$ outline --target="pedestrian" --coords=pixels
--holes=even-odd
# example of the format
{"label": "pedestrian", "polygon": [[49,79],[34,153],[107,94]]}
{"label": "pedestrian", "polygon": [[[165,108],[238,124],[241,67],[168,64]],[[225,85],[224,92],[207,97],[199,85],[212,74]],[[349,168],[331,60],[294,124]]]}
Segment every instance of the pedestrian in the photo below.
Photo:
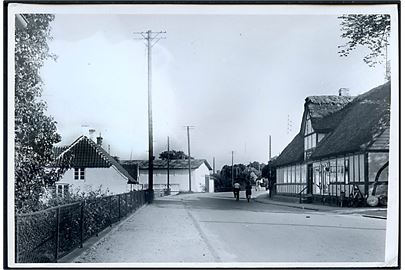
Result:
{"label": "pedestrian", "polygon": [[252,191],[252,187],[250,183],[250,181],[248,181],[245,188],[246,192],[246,197],[248,202],[250,202]]}
{"label": "pedestrian", "polygon": [[234,185],[234,196],[238,202],[239,199],[240,185],[237,181]]}

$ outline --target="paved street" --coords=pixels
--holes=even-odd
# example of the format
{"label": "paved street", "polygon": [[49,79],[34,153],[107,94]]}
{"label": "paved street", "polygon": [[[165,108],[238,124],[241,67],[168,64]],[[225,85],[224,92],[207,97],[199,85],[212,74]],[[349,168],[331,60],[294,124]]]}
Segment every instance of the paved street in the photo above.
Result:
{"label": "paved street", "polygon": [[306,210],[278,205],[266,204],[255,201],[248,203],[244,198],[244,192],[240,201],[235,201],[231,193],[216,193],[214,194],[185,194],[157,199],[153,204],[143,208],[121,223],[94,246],[75,259],[75,262],[95,263],[100,262],[240,262],[379,262],[384,260],[386,220],[369,218],[361,216]]}

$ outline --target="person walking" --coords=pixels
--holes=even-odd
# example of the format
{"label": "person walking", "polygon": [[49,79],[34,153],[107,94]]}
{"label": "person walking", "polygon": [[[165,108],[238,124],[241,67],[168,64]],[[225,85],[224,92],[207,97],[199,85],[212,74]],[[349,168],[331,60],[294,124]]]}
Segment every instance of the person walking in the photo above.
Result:
{"label": "person walking", "polygon": [[239,199],[240,185],[238,182],[235,182],[234,187],[234,196],[238,202]]}
{"label": "person walking", "polygon": [[252,187],[250,183],[250,181],[248,181],[245,188],[246,192],[246,198],[248,202],[250,202],[252,191]]}

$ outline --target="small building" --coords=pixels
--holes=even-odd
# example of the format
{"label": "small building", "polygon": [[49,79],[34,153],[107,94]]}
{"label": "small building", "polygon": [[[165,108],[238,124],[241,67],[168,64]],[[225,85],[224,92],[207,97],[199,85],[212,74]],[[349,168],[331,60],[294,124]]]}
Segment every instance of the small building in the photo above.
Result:
{"label": "small building", "polygon": [[[170,189],[174,192],[189,192],[189,168],[188,159],[178,159],[174,160],[170,160],[169,165],[167,160],[153,160],[153,172],[154,190],[162,190],[167,188],[167,179],[169,174]],[[208,162],[204,159],[191,159],[191,192],[214,192],[214,182],[210,176],[212,168]],[[143,187],[144,189],[148,187],[148,175],[149,162],[146,160],[123,160],[119,162],[128,172],[137,173],[135,168],[139,169],[139,182]]]}
{"label": "small building", "polygon": [[56,182],[56,193],[63,196],[68,192],[83,192],[87,193],[91,191],[95,191],[99,189],[103,192],[109,194],[116,194],[125,193],[134,190],[138,183],[137,178],[132,176],[120,165],[118,161],[108,154],[102,147],[102,138],[97,136],[97,144],[85,136],[81,136],[68,146],[62,147],[56,147],[54,150],[56,158],[54,166],[60,167],[65,166],[66,160],[69,160],[69,168],[63,175],[60,180]]}
{"label": "small building", "polygon": [[300,193],[306,194],[316,200],[330,199],[329,201],[339,200],[343,196],[348,197],[358,188],[363,196],[367,195],[377,176],[379,182],[388,182],[389,139],[390,129],[390,81],[365,93],[356,97],[342,96],[311,96],[306,98],[300,131],[272,164],[276,169],[276,192],[281,195],[296,196]]}

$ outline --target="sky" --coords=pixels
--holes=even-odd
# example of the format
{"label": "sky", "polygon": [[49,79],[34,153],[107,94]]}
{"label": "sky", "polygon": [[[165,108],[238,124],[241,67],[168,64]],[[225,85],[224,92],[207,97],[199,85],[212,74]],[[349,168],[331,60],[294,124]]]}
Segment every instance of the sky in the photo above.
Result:
{"label": "sky", "polygon": [[185,126],[190,124],[191,157],[207,159],[212,165],[212,158],[216,158],[216,170],[231,162],[231,152],[234,151],[234,163],[245,163],[256,161],[267,163],[269,155],[269,134],[272,140],[272,156],[279,154],[298,132],[304,107],[304,98],[313,95],[337,95],[339,88],[349,88],[350,95],[358,95],[384,83],[384,64],[371,68],[361,60],[368,53],[366,49],[360,48],[347,57],[339,57],[338,46],[346,43],[340,36],[340,21],[336,15],[208,15],[164,14],[156,15],[116,14],[112,12],[103,14],[57,14],[51,25],[53,40],[49,42],[50,51],[58,56],[56,61],[48,60],[41,71],[44,86],[43,99],[48,103],[48,113],[56,119],[58,131],[62,137],[61,145],[69,144],[91,127],[104,138],[103,147],[123,159],[147,159],[148,143],[147,100],[147,48],[134,32],[145,31],[166,31],[166,39],[159,40],[152,48],[152,77],[154,152],[155,157],[167,148],[167,136],[169,136],[171,148],[187,152],[187,135]]}

